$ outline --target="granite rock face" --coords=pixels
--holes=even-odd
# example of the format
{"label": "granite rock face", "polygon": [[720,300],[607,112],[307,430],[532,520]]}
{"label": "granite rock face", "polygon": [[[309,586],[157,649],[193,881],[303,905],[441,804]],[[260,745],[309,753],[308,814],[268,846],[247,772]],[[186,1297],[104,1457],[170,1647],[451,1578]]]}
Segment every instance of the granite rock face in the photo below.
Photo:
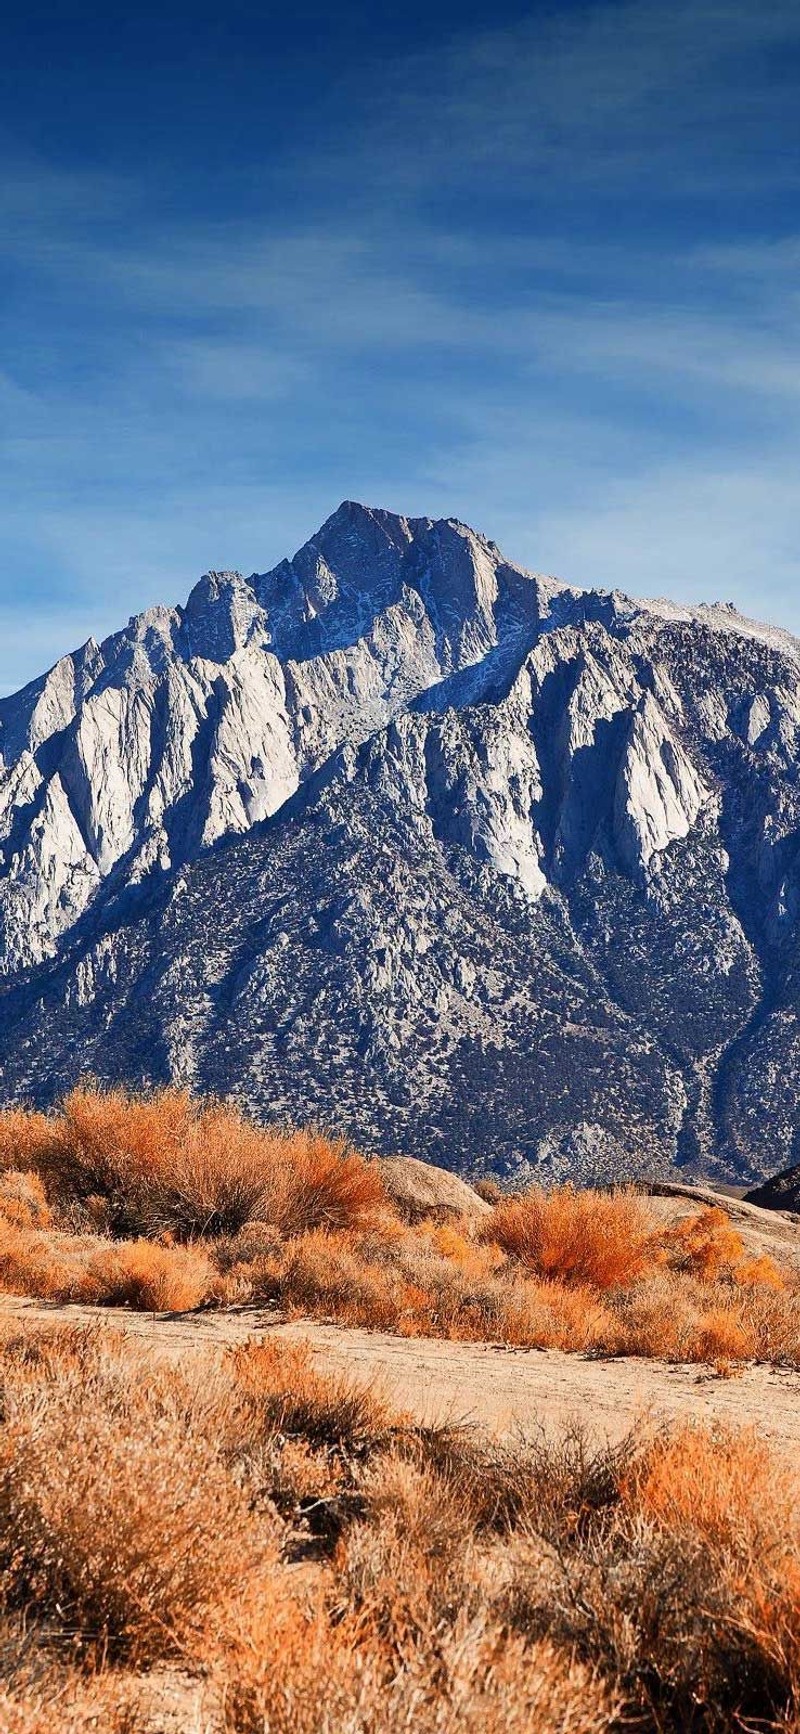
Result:
{"label": "granite rock face", "polygon": [[410,520],[346,502],[296,556],[266,575],[206,574],[182,608],[150,610],[100,646],[91,642],[21,692],[0,702],[0,1021],[3,1094],[48,1102],[81,1073],[142,1083],[173,1078],[234,1095],[265,1116],[326,1117],[370,1146],[458,1166],[478,1162],[550,1176],[688,1169],[757,1179],[800,1156],[800,644],[788,635],[744,620],[726,605],[692,610],[573,588],[515,567],[487,540],[456,521]]}

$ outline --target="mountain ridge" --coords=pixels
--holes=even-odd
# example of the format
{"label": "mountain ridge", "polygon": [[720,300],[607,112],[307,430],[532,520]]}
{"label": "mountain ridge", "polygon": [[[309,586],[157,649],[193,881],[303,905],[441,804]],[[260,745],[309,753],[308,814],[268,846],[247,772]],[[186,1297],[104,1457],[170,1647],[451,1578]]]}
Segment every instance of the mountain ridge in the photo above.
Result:
{"label": "mountain ridge", "polygon": [[[229,1090],[266,1115],[316,1113],[322,1074],[336,1121],[376,1148],[560,1174],[689,1168],[751,1179],[792,1161],[800,1123],[797,919],[800,902],[800,641],[718,605],[689,608],[578,588],[513,564],[490,540],[454,519],[406,518],[346,500],[299,552],[265,574],[205,573],[182,606],[151,608],[97,646],[92,640],[0,705],[0,1019],[5,1093],[49,1100],[82,1070],[141,1083],[178,1075],[198,1087]],[[227,1049],[243,1040],[238,1076]],[[203,944],[209,921],[219,955]]]}

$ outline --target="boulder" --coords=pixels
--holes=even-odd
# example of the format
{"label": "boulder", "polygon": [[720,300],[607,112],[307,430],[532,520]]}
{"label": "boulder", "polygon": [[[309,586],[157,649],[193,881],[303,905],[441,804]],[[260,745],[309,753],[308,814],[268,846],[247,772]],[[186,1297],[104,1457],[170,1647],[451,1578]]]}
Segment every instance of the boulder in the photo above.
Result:
{"label": "boulder", "polygon": [[379,1166],[387,1192],[400,1215],[412,1223],[427,1218],[441,1221],[466,1216],[475,1221],[490,1214],[491,1207],[472,1187],[454,1173],[415,1158],[397,1156],[380,1159]]}

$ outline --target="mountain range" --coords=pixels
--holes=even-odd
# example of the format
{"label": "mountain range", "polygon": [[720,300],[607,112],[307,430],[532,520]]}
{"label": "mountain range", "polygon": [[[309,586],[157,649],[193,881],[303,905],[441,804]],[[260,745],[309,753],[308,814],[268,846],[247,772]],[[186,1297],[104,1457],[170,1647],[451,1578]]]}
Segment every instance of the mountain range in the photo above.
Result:
{"label": "mountain range", "polygon": [[800,640],[744,619],[728,604],[692,608],[574,587],[507,561],[495,544],[456,520],[409,519],[346,501],[296,555],[265,574],[206,573],[182,607],[149,609],[100,645],[91,641],[0,705],[0,1088],[5,1098],[49,1103],[82,1074],[140,1085],[172,1080],[234,1097],[263,1117],[326,1121],[371,1149],[552,1179],[682,1171],[750,1182],[800,1159]]}

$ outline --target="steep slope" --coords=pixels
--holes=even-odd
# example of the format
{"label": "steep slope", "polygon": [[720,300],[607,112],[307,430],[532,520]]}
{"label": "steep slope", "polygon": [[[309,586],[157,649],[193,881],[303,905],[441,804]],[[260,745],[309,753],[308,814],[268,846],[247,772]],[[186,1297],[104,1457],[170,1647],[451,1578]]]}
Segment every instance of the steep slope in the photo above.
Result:
{"label": "steep slope", "polygon": [[787,635],[749,624],[725,607],[692,611],[571,588],[515,568],[486,540],[458,523],[405,519],[346,503],[296,557],[266,576],[208,575],[181,609],[150,611],[102,646],[90,645],[0,707],[3,875],[0,881],[3,1089],[47,1101],[83,1070],[140,1081],[172,1076],[236,1095],[266,1113],[333,1116],[371,1146],[447,1161],[529,1162],[549,1173],[623,1172],[680,1165],[755,1178],[793,1160],[800,1124],[797,922],[800,836],[800,646]]}

